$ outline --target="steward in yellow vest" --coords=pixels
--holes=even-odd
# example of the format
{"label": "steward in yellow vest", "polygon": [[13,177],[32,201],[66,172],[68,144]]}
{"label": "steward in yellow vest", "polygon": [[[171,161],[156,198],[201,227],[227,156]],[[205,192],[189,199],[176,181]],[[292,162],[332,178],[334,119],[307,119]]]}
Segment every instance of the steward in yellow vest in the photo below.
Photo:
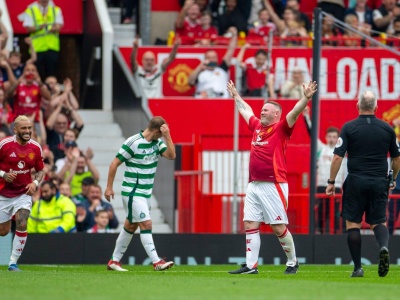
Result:
{"label": "steward in yellow vest", "polygon": [[62,12],[60,7],[56,6],[52,0],[38,0],[29,5],[24,12],[18,16],[19,20],[23,22],[23,26],[28,32],[32,41],[32,46],[37,54],[36,64],[38,68],[41,78],[44,79],[49,76],[57,76],[58,72],[57,65],[59,59],[60,45],[59,33],[64,23]]}
{"label": "steward in yellow vest", "polygon": [[49,181],[45,181],[41,186],[41,198],[37,201],[33,205],[27,226],[28,233],[66,233],[75,231],[75,225],[76,207],[71,199],[63,195],[59,194],[53,182]]}
{"label": "steward in yellow vest", "polygon": [[[39,2],[33,3],[25,10],[25,14],[30,17],[31,21],[33,22],[32,26],[27,26],[30,36],[32,40],[32,44],[34,49],[37,53],[44,52],[50,50],[59,52],[60,48],[59,32],[63,24],[58,22],[57,18],[61,13],[61,9],[54,5],[53,1],[43,0],[39,0]],[[61,17],[61,22],[63,22]]]}

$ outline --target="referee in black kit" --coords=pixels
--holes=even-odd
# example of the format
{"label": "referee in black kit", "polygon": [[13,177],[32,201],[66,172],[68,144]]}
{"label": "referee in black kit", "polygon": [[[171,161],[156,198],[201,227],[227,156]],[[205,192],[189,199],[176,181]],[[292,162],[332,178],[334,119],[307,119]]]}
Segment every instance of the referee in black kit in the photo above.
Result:
{"label": "referee in black kit", "polygon": [[331,164],[330,176],[326,190],[327,195],[334,195],[335,189],[335,179],[343,159],[347,151],[348,159],[348,175],[343,185],[342,216],[346,221],[347,240],[354,267],[351,277],[364,277],[364,272],[361,265],[361,236],[360,231],[363,213],[367,216],[365,220],[370,226],[380,247],[378,273],[380,277],[386,276],[389,270],[389,252],[388,247],[389,233],[386,224],[386,213],[389,189],[394,189],[395,181],[393,185],[388,178],[388,169],[387,156],[389,152],[391,159],[391,169],[393,169],[393,179],[398,176],[400,165],[400,149],[396,141],[395,131],[386,123],[375,116],[378,107],[376,99],[372,91],[365,91],[357,102],[358,118],[346,123],[343,127],[334,152],[334,157]]}

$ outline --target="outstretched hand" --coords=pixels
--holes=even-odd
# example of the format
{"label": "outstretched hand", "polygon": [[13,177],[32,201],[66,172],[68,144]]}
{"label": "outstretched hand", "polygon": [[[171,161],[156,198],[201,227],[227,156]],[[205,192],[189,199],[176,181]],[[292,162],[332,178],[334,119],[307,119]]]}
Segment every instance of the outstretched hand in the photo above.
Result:
{"label": "outstretched hand", "polygon": [[314,94],[317,90],[317,85],[316,81],[310,81],[307,86],[303,83],[302,82],[304,96],[309,100],[310,99],[311,99]]}
{"label": "outstretched hand", "polygon": [[234,84],[232,80],[230,80],[227,84],[227,89],[231,97],[234,98],[238,95],[238,93]]}

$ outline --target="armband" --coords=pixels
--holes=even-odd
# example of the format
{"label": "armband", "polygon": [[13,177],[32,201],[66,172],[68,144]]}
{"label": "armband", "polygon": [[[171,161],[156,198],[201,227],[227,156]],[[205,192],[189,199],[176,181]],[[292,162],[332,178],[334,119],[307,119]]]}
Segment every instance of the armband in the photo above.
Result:
{"label": "armband", "polygon": [[0,171],[0,177],[2,177],[3,178],[6,172],[5,172],[1,170]]}
{"label": "armband", "polygon": [[335,180],[332,180],[328,179],[327,182],[329,184],[335,184]]}
{"label": "armband", "polygon": [[33,180],[33,184],[34,182],[35,184],[38,188],[39,183],[38,180],[34,179],[36,180]]}

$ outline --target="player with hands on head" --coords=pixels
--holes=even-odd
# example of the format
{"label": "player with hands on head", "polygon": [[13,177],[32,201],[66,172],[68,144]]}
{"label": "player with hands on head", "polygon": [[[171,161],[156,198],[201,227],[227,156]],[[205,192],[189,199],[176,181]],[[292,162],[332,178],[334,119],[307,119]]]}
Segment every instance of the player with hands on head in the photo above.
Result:
{"label": "player with hands on head", "polygon": [[281,106],[275,101],[266,101],[262,108],[260,119],[255,116],[251,107],[239,95],[233,82],[229,81],[227,85],[227,90],[235,102],[239,112],[246,122],[253,135],[251,144],[249,168],[249,182],[246,192],[243,221],[246,233],[246,262],[239,269],[228,272],[232,274],[259,274],[257,269],[260,247],[261,243],[259,229],[261,222],[269,224],[277,237],[287,257],[285,274],[296,274],[299,267],[292,236],[287,227],[288,221],[287,211],[288,203],[288,193],[287,170],[285,155],[287,143],[292,135],[296,121],[311,99],[317,89],[317,83],[309,81],[308,85],[303,84],[303,96],[283,120],[281,120],[282,110]]}
{"label": "player with hands on head", "polygon": [[141,242],[148,256],[153,262],[154,271],[161,271],[172,267],[174,263],[171,261],[165,261],[159,258],[153,241],[152,230],[152,223],[150,215],[150,202],[159,156],[172,160],[176,157],[175,147],[170,134],[170,130],[164,119],[158,116],[151,119],[147,128],[143,131],[128,138],[124,143],[116,156],[112,161],[109,168],[107,186],[104,194],[106,199],[109,201],[114,198],[113,184],[118,167],[124,162],[126,166],[122,186],[122,198],[127,217],[125,221],[124,226],[117,239],[115,248],[112,257],[107,266],[107,270],[122,271],[128,271],[123,269],[120,262],[132,239],[134,233],[139,226],[140,230],[140,236]]}
{"label": "player with hands on head", "polygon": [[[16,226],[16,230],[13,242],[12,251],[8,268],[9,271],[20,271],[17,265],[17,261],[21,255],[27,240],[27,223],[32,205],[32,197],[43,178],[44,174],[43,169],[44,165],[43,161],[42,150],[39,144],[31,139],[32,131],[32,124],[28,117],[21,115],[14,120],[14,131],[15,135],[4,139],[0,143],[0,236],[4,236],[8,234],[11,227],[11,219],[15,214]],[[35,170],[34,180],[32,182],[31,169]]]}

